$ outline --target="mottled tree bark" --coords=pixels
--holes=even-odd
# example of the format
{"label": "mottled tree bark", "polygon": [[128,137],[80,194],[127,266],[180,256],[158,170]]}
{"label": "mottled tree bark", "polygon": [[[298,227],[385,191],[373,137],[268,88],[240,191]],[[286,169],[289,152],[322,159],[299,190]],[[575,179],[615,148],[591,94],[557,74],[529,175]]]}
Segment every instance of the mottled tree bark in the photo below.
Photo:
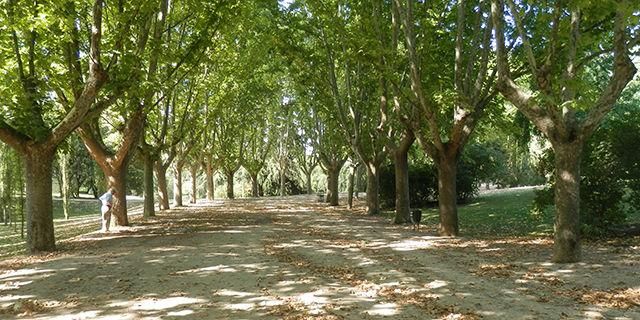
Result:
{"label": "mottled tree bark", "polygon": [[27,224],[27,249],[31,254],[40,251],[52,251],[56,249],[53,221],[52,180],[52,165],[55,154],[55,148],[42,147],[32,150],[27,154],[23,155],[25,167],[26,183],[26,190],[27,196],[26,200]]}
{"label": "mottled tree bark", "polygon": [[259,197],[259,192],[258,175],[253,173],[250,173],[252,188],[252,197]]}
{"label": "mottled tree bark", "polygon": [[157,182],[157,191],[159,200],[159,204],[160,210],[166,210],[170,209],[169,202],[168,188],[167,184],[166,173],[168,166],[163,165],[161,160],[157,160],[155,163],[155,170]]}
{"label": "mottled tree bark", "polygon": [[353,206],[353,200],[355,184],[355,176],[358,169],[358,165],[356,164],[352,164],[350,168],[350,171],[348,179],[347,198],[347,208],[352,210]]}
{"label": "mottled tree bark", "polygon": [[153,166],[154,160],[152,155],[148,152],[141,152],[143,160],[144,166],[144,196],[143,217],[151,217],[155,216],[155,208],[154,189]]}
{"label": "mottled tree bark", "polygon": [[211,165],[211,161],[207,161],[205,165],[206,171],[206,199],[210,201],[214,200],[215,189],[214,182],[214,175],[215,171],[212,164]]}
{"label": "mottled tree bark", "polygon": [[367,192],[366,190],[367,198],[367,215],[375,215],[380,213],[379,198],[379,184],[380,170],[379,166],[370,163],[366,164],[367,174]]}
{"label": "mottled tree bark", "polygon": [[553,261],[568,261],[575,262],[581,260],[580,235],[580,165],[582,149],[582,144],[567,144],[554,144],[555,162],[555,205],[554,242]]}
{"label": "mottled tree bark", "polygon": [[197,187],[198,165],[192,165],[190,166],[191,184],[191,188],[190,203],[194,205],[197,201]]}
{"label": "mottled tree bark", "polygon": [[226,193],[227,199],[234,199],[234,176],[235,172],[233,171],[225,171],[226,183]]}
{"label": "mottled tree bark", "polygon": [[412,131],[408,130],[406,134],[401,141],[399,145],[393,148],[394,165],[395,175],[395,192],[396,196],[395,201],[395,211],[394,224],[400,224],[411,222],[410,211],[409,169],[408,156],[409,149],[415,140],[415,136]]}
{"label": "mottled tree bark", "polygon": [[117,168],[107,174],[108,186],[116,190],[113,201],[113,205],[111,209],[112,215],[117,219],[111,219],[111,224],[115,224],[119,226],[128,226],[129,224],[127,209],[126,194],[126,185],[127,181],[126,176],[127,171],[126,168]]}
{"label": "mottled tree bark", "polygon": [[183,206],[182,196],[183,198],[182,189],[182,179],[183,165],[177,164],[176,164],[173,169],[174,176],[173,187],[173,197],[174,205],[175,207],[179,207]]}
{"label": "mottled tree bark", "polygon": [[445,236],[458,236],[459,230],[457,208],[457,192],[456,187],[457,165],[457,160],[455,156],[453,157],[444,157],[437,163],[438,179],[438,201],[440,217],[440,222],[438,230],[440,235]]}
{"label": "mottled tree bark", "polygon": [[341,168],[333,167],[327,170],[327,191],[326,195],[327,199],[326,199],[330,206],[339,206],[339,173]]}

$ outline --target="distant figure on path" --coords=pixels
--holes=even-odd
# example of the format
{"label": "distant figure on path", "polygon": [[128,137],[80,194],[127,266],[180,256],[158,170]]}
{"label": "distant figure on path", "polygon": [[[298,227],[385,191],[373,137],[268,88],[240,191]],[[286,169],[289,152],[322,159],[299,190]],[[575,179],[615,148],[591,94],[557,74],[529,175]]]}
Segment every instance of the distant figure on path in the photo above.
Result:
{"label": "distant figure on path", "polygon": [[111,188],[99,198],[102,204],[101,208],[102,220],[102,227],[101,232],[108,232],[110,224],[111,216],[111,208],[113,204],[113,197],[116,193],[115,189]]}
{"label": "distant figure on path", "polygon": [[422,215],[422,211],[420,209],[416,209],[411,212],[411,221],[414,230],[419,231]]}

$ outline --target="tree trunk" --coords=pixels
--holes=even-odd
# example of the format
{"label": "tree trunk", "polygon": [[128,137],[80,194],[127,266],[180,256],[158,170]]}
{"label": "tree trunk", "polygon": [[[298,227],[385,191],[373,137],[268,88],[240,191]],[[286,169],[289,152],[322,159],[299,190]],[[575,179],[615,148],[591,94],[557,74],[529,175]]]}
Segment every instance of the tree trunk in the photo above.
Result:
{"label": "tree trunk", "polygon": [[379,202],[379,166],[370,163],[366,164],[367,172],[367,215],[375,215],[380,213]]}
{"label": "tree trunk", "polygon": [[213,165],[209,162],[211,161],[207,161],[206,166],[206,196],[207,200],[211,201],[214,200],[214,191],[215,193],[214,186],[214,174]]}
{"label": "tree trunk", "polygon": [[155,207],[154,190],[153,167],[153,157],[147,152],[142,152],[144,163],[144,204],[143,217],[151,217],[155,216]]}
{"label": "tree trunk", "polygon": [[307,194],[309,194],[309,195],[313,193],[311,181],[311,178],[313,170],[310,170],[305,173],[306,179]]}
{"label": "tree trunk", "polygon": [[63,204],[63,210],[65,219],[68,220],[69,218],[69,195],[70,187],[69,183],[68,166],[69,155],[65,153],[60,153],[60,165],[61,179],[61,183],[60,187]]}
{"label": "tree trunk", "polygon": [[335,166],[327,169],[327,201],[330,206],[339,206],[339,178],[340,168],[336,168]]}
{"label": "tree trunk", "polygon": [[129,226],[126,203],[126,180],[127,166],[122,164],[122,166],[107,170],[103,170],[107,179],[108,188],[112,188],[116,190],[116,194],[114,195],[113,204],[111,210],[112,216],[115,216],[115,219],[111,219],[111,225],[124,226]]}
{"label": "tree trunk", "polygon": [[103,144],[93,134],[88,124],[84,127],[80,127],[79,133],[87,149],[94,160],[100,167],[106,179],[109,188],[113,188],[116,192],[111,209],[111,213],[116,219],[111,219],[112,225],[125,226],[129,226],[126,203],[126,180],[127,170],[131,159],[134,155],[135,150],[132,146],[137,145],[144,126],[144,113],[140,112],[136,112],[129,121],[125,130],[127,132],[118,152],[114,155],[104,150]]}
{"label": "tree trunk", "polygon": [[256,173],[257,174],[250,173],[251,180],[252,186],[252,197],[256,197],[255,198],[259,197],[258,178],[258,174]]}
{"label": "tree trunk", "polygon": [[19,204],[20,224],[20,228],[21,238],[24,239],[25,237],[24,232],[25,234],[25,219],[26,195],[25,191],[26,187],[26,184],[23,180],[20,186],[20,193]]}
{"label": "tree trunk", "polygon": [[355,168],[354,187],[354,197],[357,199],[359,199],[359,193],[361,188],[360,184],[361,184],[360,180],[361,170],[361,166],[359,165]]}
{"label": "tree trunk", "polygon": [[395,213],[394,224],[402,224],[411,222],[410,213],[409,179],[408,148],[405,150],[398,148],[394,153],[395,186],[395,192],[396,196],[395,203]]}
{"label": "tree trunk", "polygon": [[198,167],[194,165],[193,164],[190,168],[191,180],[191,190],[190,203],[194,205],[197,201],[197,173]]}
{"label": "tree trunk", "polygon": [[13,196],[15,192],[15,188],[13,180],[13,170],[9,167],[9,163],[5,162],[6,163],[0,164],[0,166],[2,169],[0,183],[2,186],[2,190],[1,197],[2,201],[3,221],[6,226],[9,221],[15,224],[15,219],[11,219],[11,212],[16,210],[12,210]]}
{"label": "tree trunk", "polygon": [[456,185],[457,165],[456,156],[443,156],[437,161],[438,181],[438,200],[440,217],[439,234],[443,236],[458,236],[459,234],[458,218],[457,213],[457,196]]}
{"label": "tree trunk", "polygon": [[226,194],[228,199],[234,199],[234,173],[236,172],[229,171],[225,171],[226,182]]}
{"label": "tree trunk", "polygon": [[182,197],[182,176],[183,166],[181,165],[176,165],[174,168],[173,197],[174,203],[174,207],[179,207],[183,206]]}
{"label": "tree trunk", "polygon": [[162,164],[162,160],[158,159],[155,163],[155,170],[158,187],[157,191],[158,193],[160,210],[166,210],[170,209],[169,204],[169,199],[166,175],[167,168]]}
{"label": "tree trunk", "polygon": [[280,174],[280,187],[279,194],[281,197],[285,196],[286,182],[286,174],[284,169],[281,169]]}
{"label": "tree trunk", "polygon": [[353,165],[352,164],[348,179],[347,196],[347,208],[352,210],[353,206],[353,195],[354,191],[355,175],[357,168],[357,166]]}
{"label": "tree trunk", "polygon": [[54,251],[56,248],[53,221],[52,178],[52,165],[55,154],[55,148],[35,148],[30,150],[23,156],[25,165],[26,185],[26,207],[27,235],[26,244],[28,252],[33,253],[40,251]]}
{"label": "tree trunk", "polygon": [[555,203],[554,244],[553,261],[559,263],[569,263],[579,261],[581,257],[580,236],[580,164],[583,145],[577,141],[572,143],[556,143],[553,147],[555,154]]}

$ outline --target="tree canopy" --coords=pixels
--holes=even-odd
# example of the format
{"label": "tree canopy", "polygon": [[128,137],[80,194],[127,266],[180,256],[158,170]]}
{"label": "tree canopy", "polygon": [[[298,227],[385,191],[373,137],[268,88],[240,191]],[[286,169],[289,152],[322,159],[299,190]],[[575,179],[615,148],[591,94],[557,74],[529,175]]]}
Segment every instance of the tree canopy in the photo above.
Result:
{"label": "tree canopy", "polygon": [[[410,222],[409,168],[415,161],[434,165],[440,235],[459,236],[457,182],[465,161],[477,161],[482,182],[496,183],[507,170],[500,162],[520,163],[532,174],[534,158],[529,154],[531,135],[541,138],[553,154],[556,220],[554,261],[569,262],[580,260],[580,205],[581,155],[597,146],[587,143],[600,124],[618,123],[619,108],[638,116],[636,72],[640,53],[640,8],[635,0],[545,2],[504,0],[374,1],[370,3],[347,0],[239,1],[161,0],[138,3],[94,1],[22,2],[11,0],[0,3],[0,58],[0,140],[20,155],[25,179],[28,247],[30,252],[55,250],[52,217],[53,164],[58,148],[62,153],[60,183],[67,186],[66,166],[90,167],[68,154],[79,154],[78,136],[104,176],[105,183],[95,183],[95,173],[78,175],[77,188],[92,181],[93,187],[119,189],[113,209],[118,225],[128,226],[126,200],[131,167],[144,169],[145,216],[153,216],[156,188],[161,210],[170,209],[169,190],[174,191],[174,205],[182,205],[182,169],[190,167],[192,202],[198,196],[198,171],[204,171],[207,199],[212,200],[218,175],[226,182],[226,198],[236,198],[234,179],[248,176],[251,196],[258,197],[278,176],[279,194],[285,196],[287,181],[294,181],[313,193],[312,177],[318,166],[324,174],[320,189],[330,205],[338,206],[346,161],[366,171],[367,214],[379,214],[382,210],[378,196],[382,166],[394,164],[396,193],[394,223]],[[0,160],[14,157],[3,147]],[[467,145],[475,157],[463,155]]]}

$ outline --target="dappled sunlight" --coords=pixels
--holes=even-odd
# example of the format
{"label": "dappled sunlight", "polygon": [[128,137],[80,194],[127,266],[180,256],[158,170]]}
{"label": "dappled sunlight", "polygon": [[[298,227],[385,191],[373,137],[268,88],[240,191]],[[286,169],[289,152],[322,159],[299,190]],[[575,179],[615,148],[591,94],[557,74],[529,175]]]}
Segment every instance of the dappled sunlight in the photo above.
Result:
{"label": "dappled sunlight", "polygon": [[27,280],[29,281],[8,281],[4,283],[0,284],[0,290],[10,290],[17,289],[25,285],[31,284],[34,281],[30,280]]}
{"label": "dappled sunlight", "polygon": [[395,303],[381,303],[375,305],[370,309],[365,312],[368,314],[374,316],[392,316],[398,314],[398,305]]}
{"label": "dappled sunlight", "polygon": [[167,313],[167,316],[172,317],[183,317],[188,316],[194,314],[194,311],[192,310],[183,310],[179,311],[171,311]]}
{"label": "dappled sunlight", "polygon": [[[13,279],[25,277],[35,276],[36,278],[50,275],[56,272],[56,270],[48,269],[21,269],[13,272],[3,273],[5,274],[0,274],[0,280]],[[75,270],[73,269],[67,269],[70,270]]]}
{"label": "dappled sunlight", "polygon": [[449,284],[448,283],[447,281],[437,280],[435,280],[425,284],[425,288],[432,289],[437,289],[445,287]]}
{"label": "dappled sunlight", "polygon": [[164,252],[179,251],[185,249],[193,249],[193,247],[183,246],[175,246],[171,247],[168,247],[154,248],[149,251],[156,252]]}
{"label": "dappled sunlight", "polygon": [[[75,313],[67,313],[63,315],[47,317],[38,317],[34,318],[34,320],[38,319],[57,320],[80,319],[108,319],[108,317],[100,317],[101,311],[99,310],[89,310],[87,311],[83,311]],[[129,319],[129,317],[122,317],[123,320]]]}
{"label": "dappled sunlight", "polygon": [[226,272],[236,272],[239,270],[232,267],[224,265],[218,265],[216,266],[206,267],[202,268],[187,270],[175,272],[174,274],[199,273],[205,273]]}
{"label": "dappled sunlight", "polygon": [[563,311],[572,319],[600,314],[604,317],[634,318],[638,314],[633,305],[638,283],[620,283],[611,288],[611,267],[615,262],[617,274],[638,278],[637,248],[615,255],[597,247],[587,251],[589,261],[567,265],[554,264],[548,261],[552,240],[547,238],[512,238],[478,239],[439,237],[433,231],[412,232],[408,226],[391,225],[384,217],[365,216],[361,210],[354,214],[343,207],[329,207],[311,197],[220,200],[157,213],[157,217],[135,223],[125,231],[83,236],[65,246],[68,253],[32,262],[38,266],[16,267],[0,274],[0,316],[63,320],[62,315],[95,319],[159,319],[168,317],[190,319],[258,319],[262,317],[300,319],[420,318],[437,319],[521,318],[558,318]]}
{"label": "dappled sunlight", "polygon": [[410,251],[415,250],[426,249],[434,246],[433,242],[422,240],[407,239],[402,241],[392,243],[387,246],[393,250],[400,251]]}
{"label": "dappled sunlight", "polygon": [[241,271],[246,272],[255,272],[270,268],[262,264],[241,264],[232,266],[226,265],[219,265],[186,270],[173,273],[174,274],[202,273],[200,274],[223,272],[237,272]]}
{"label": "dappled sunlight", "polygon": [[32,295],[13,295],[9,294],[7,295],[1,295],[0,298],[0,303],[14,302],[15,301],[29,299],[36,297]]}
{"label": "dappled sunlight", "polygon": [[218,290],[214,293],[217,295],[222,296],[241,297],[241,298],[253,296],[255,294],[248,292],[243,292],[225,289],[221,289],[223,290]]}
{"label": "dappled sunlight", "polygon": [[206,302],[206,300],[202,299],[191,298],[185,297],[171,297],[167,298],[150,298],[136,301],[128,308],[135,311],[140,310],[148,311],[153,310],[163,310],[175,308],[179,306],[189,305]]}

